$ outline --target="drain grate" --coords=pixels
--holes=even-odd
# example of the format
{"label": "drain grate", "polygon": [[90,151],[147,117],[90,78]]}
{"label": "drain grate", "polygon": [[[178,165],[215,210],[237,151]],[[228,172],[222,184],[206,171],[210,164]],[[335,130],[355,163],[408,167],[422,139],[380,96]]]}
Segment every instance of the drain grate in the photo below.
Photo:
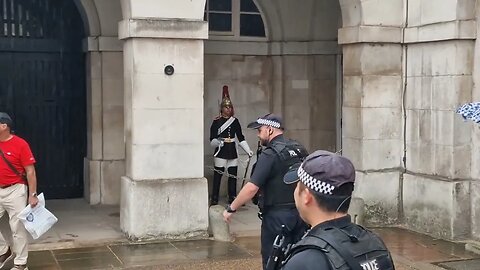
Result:
{"label": "drain grate", "polygon": [[468,260],[453,261],[436,263],[434,264],[438,266],[444,268],[448,270],[480,270],[480,259],[470,259]]}

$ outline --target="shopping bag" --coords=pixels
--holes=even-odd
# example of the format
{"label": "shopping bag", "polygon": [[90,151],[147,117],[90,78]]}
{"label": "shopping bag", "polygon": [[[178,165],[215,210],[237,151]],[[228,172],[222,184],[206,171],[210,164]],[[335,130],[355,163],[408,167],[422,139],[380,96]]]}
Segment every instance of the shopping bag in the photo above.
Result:
{"label": "shopping bag", "polygon": [[39,202],[33,209],[29,203],[17,216],[22,222],[27,230],[31,235],[33,239],[37,239],[51,228],[58,220],[52,213],[45,208],[45,200],[42,192],[38,197]]}

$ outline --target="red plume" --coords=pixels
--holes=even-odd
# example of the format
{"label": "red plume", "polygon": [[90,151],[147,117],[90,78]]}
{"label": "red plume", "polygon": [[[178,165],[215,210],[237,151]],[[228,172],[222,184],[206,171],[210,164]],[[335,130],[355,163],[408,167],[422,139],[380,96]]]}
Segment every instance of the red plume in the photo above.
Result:
{"label": "red plume", "polygon": [[232,102],[231,101],[227,85],[224,85],[222,91],[222,105],[226,103],[230,105],[232,114],[232,116],[234,115],[234,111]]}
{"label": "red plume", "polygon": [[222,95],[222,99],[226,98],[230,99],[228,88],[228,86],[226,85],[223,86]]}

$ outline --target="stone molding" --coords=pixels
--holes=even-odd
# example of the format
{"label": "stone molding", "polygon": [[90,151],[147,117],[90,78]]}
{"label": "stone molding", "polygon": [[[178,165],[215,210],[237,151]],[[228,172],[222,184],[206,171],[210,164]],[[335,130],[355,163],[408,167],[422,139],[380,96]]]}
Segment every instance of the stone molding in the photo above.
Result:
{"label": "stone molding", "polygon": [[298,42],[294,41],[290,42],[278,42],[256,41],[229,41],[209,40],[205,42],[205,54],[216,55],[252,55],[261,56],[284,55],[334,55],[342,53],[338,45],[337,41],[312,41]]}
{"label": "stone molding", "polygon": [[91,37],[87,37],[84,41],[84,51],[89,52],[95,51],[96,52],[104,51],[113,52],[119,52],[123,51],[123,41],[119,40],[118,37],[114,36],[115,37],[109,36],[89,36]]}
{"label": "stone molding", "polygon": [[177,19],[173,20],[157,19],[127,19],[119,22],[119,39],[123,40],[131,38],[156,38],[163,39],[161,38],[178,39],[208,39],[208,23],[204,21],[197,21],[181,20]]}
{"label": "stone molding", "polygon": [[339,44],[372,43],[396,43],[401,44],[422,43],[449,40],[472,40],[476,39],[476,20],[456,20],[454,21],[444,22],[419,26],[403,28],[405,27],[379,26],[358,26],[341,28],[338,32],[339,38]]}
{"label": "stone molding", "polygon": [[353,27],[347,27],[339,29],[338,34],[338,40],[339,44],[371,43],[401,43],[402,39],[402,27],[384,26],[355,26]]}
{"label": "stone molding", "polygon": [[463,39],[472,40],[476,39],[476,28],[477,28],[475,20],[471,20],[461,21],[457,20],[455,21],[445,22],[426,25],[415,27],[409,27],[405,29],[405,43],[417,43],[437,41],[450,40],[461,40]]}

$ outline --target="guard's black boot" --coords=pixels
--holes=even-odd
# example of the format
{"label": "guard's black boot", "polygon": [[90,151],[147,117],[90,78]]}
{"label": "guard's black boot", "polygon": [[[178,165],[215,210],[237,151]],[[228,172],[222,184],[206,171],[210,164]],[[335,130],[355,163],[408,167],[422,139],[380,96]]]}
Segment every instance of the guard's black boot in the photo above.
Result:
{"label": "guard's black boot", "polygon": [[221,172],[225,171],[223,167],[214,167],[215,169],[213,178],[212,189],[210,204],[211,205],[216,205],[218,204],[219,196],[219,192],[221,181],[222,176]]}
{"label": "guard's black boot", "polygon": [[211,196],[210,201],[210,206],[214,205],[218,205],[218,197]]}
{"label": "guard's black boot", "polygon": [[230,177],[228,179],[228,204],[231,204],[234,200],[236,198],[237,192],[236,193],[237,181],[236,177],[237,175],[237,166],[233,167],[229,167],[228,170],[227,170]]}

